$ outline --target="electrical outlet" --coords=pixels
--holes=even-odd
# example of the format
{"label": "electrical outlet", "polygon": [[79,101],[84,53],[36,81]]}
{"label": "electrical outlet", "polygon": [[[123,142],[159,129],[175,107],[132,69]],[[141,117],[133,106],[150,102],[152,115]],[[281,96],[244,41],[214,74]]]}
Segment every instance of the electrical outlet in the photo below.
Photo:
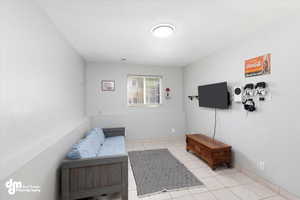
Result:
{"label": "electrical outlet", "polygon": [[265,162],[263,161],[259,161],[258,164],[258,168],[262,171],[266,170],[265,169]]}

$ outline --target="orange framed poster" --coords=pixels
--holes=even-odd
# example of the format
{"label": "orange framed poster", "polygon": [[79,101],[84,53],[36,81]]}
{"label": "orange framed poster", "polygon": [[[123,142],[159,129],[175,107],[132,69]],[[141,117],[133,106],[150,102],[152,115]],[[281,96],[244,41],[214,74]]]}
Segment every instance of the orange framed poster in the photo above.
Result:
{"label": "orange framed poster", "polygon": [[266,54],[264,55],[246,60],[245,61],[245,77],[250,77],[262,75],[269,74],[271,73],[271,54]]}

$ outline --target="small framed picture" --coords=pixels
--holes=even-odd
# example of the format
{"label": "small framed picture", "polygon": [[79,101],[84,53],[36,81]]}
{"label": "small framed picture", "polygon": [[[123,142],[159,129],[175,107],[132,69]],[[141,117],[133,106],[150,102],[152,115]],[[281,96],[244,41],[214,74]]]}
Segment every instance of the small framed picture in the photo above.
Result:
{"label": "small framed picture", "polygon": [[102,80],[101,83],[101,87],[102,91],[115,91],[115,81],[113,80]]}

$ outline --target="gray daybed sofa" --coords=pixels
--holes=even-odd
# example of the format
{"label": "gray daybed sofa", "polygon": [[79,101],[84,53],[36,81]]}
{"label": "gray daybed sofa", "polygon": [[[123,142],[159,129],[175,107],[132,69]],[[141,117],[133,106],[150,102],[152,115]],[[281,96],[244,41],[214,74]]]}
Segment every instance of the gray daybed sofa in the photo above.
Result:
{"label": "gray daybed sofa", "polygon": [[122,200],[128,200],[128,156],[125,147],[125,128],[107,128],[103,129],[95,128],[88,132],[87,136],[81,140],[78,144],[74,145],[61,165],[61,196],[62,200],[71,200],[92,197],[120,192],[121,194]]}

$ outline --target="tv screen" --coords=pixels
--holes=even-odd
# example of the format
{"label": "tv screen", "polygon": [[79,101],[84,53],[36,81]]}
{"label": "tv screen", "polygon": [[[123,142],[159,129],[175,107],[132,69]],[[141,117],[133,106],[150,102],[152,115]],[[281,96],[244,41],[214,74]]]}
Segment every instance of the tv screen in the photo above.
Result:
{"label": "tv screen", "polygon": [[219,83],[213,84],[208,85],[198,86],[198,90],[199,106],[202,107],[209,107],[214,108],[227,109],[229,105],[229,99],[227,86],[227,82],[223,82]]}

